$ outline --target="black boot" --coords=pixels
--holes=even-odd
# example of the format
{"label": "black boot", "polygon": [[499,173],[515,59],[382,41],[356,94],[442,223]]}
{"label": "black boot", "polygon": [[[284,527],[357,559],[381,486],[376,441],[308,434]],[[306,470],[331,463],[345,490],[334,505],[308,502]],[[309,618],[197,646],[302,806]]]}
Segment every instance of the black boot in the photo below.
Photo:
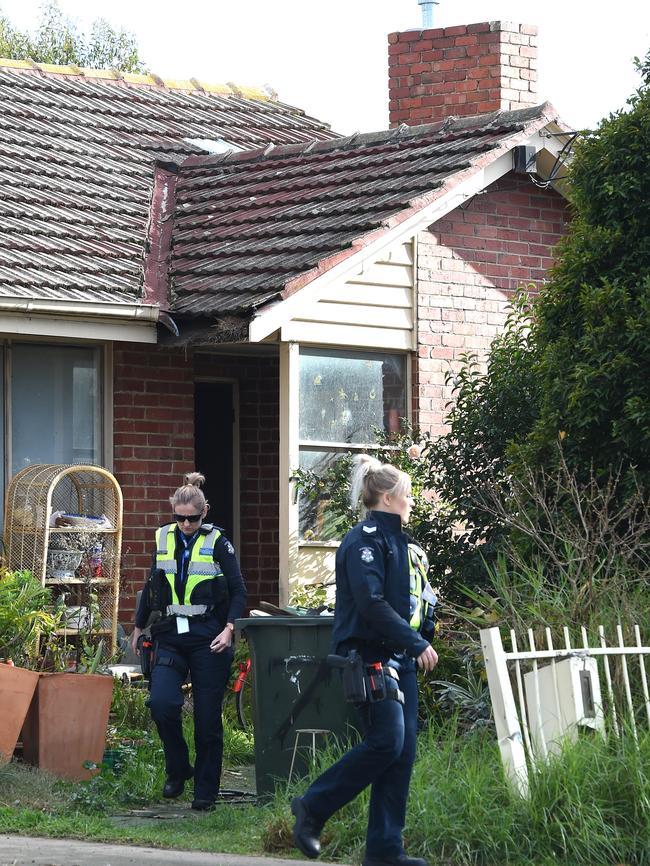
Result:
{"label": "black boot", "polygon": [[212,799],[194,799],[192,802],[191,807],[193,810],[200,811],[211,811],[215,809],[215,801]]}
{"label": "black boot", "polygon": [[378,859],[366,856],[364,859],[362,866],[429,866],[426,860],[421,858],[411,857],[405,854],[401,854],[394,857]]}
{"label": "black boot", "polygon": [[194,772],[193,767],[189,767],[186,773],[180,779],[176,778],[168,777],[165,782],[162,793],[164,798],[171,799],[178,797],[183,793],[185,781],[192,778]]}
{"label": "black boot", "polygon": [[304,854],[308,857],[313,859],[319,856],[321,849],[319,837],[322,830],[322,824],[317,821],[310,815],[301,798],[297,797],[291,801],[291,810],[296,819],[292,833],[295,846]]}

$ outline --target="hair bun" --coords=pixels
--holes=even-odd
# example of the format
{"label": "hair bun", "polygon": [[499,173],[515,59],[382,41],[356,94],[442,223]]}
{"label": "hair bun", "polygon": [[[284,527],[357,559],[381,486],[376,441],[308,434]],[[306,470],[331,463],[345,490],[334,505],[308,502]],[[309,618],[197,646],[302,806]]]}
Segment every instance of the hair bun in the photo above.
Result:
{"label": "hair bun", "polygon": [[198,472],[192,472],[190,473],[186,473],[184,477],[185,484],[188,485],[195,486],[199,488],[204,484],[205,480],[205,476]]}

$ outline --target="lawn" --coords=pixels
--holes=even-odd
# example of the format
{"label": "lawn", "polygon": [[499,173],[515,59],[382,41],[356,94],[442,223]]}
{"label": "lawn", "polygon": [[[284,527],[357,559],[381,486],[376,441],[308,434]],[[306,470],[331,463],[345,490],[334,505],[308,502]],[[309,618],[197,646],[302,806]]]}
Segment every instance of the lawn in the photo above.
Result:
{"label": "lawn", "polygon": [[[491,728],[463,734],[452,722],[442,726],[430,724],[420,735],[405,834],[409,852],[429,859],[433,866],[611,866],[650,866],[650,734],[642,735],[637,746],[631,736],[620,741],[589,737],[567,747],[562,755],[531,776],[531,797],[524,802],[511,794],[503,778],[497,745]],[[65,783],[14,762],[0,769],[0,832],[65,837],[250,855],[299,856],[291,846],[289,799],[304,788],[306,780],[279,786],[275,798],[264,803],[234,805],[226,801],[210,814],[194,814],[189,808],[190,790],[175,804],[163,804],[159,796],[164,776],[161,749],[156,737],[149,733],[127,749],[125,763],[115,771],[106,768],[88,783]],[[365,794],[329,822],[323,835],[323,859],[357,863],[362,859],[367,799]],[[225,774],[223,787],[240,788],[248,770],[234,766],[226,749],[231,772]],[[323,765],[337,757],[332,751],[322,753]],[[161,815],[156,819],[144,817],[143,812]]]}

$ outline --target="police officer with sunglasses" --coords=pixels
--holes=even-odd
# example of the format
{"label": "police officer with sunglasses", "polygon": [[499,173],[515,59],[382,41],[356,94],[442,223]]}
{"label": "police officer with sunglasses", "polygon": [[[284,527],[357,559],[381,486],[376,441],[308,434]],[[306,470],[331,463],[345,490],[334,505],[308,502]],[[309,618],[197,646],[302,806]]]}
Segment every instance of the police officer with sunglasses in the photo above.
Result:
{"label": "police officer with sunglasses", "polygon": [[[187,779],[194,778],[193,810],[211,810],[219,791],[223,745],[221,713],[224,692],[229,678],[233,654],[232,645],[235,619],[243,615],[246,602],[246,590],[233,546],[218,527],[204,522],[209,506],[200,487],[206,479],[199,472],[185,475],[185,482],[170,498],[174,520],[156,530],[156,549],[150,574],[140,598],[132,640],[135,651],[144,628],[150,629],[154,645],[154,653],[150,685],[150,709],[164,748],[166,771],[163,798],[180,797]],[[183,735],[181,713],[184,701],[182,686],[190,674],[194,711],[195,767],[190,764],[188,747]]]}

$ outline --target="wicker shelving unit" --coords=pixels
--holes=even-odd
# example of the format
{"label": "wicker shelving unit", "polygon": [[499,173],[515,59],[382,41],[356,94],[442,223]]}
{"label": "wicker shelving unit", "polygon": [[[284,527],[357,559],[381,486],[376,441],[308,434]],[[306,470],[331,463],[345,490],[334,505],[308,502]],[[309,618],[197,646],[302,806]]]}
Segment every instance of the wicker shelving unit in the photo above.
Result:
{"label": "wicker shelving unit", "polygon": [[[65,592],[65,608],[70,614],[61,633],[73,645],[81,633],[96,642],[103,637],[107,655],[115,653],[117,645],[117,618],[119,597],[123,502],[120,487],[112,474],[102,467],[87,465],[32,464],[13,476],[6,496],[4,530],[7,565],[12,570],[28,570],[45,585],[51,587],[54,601]],[[87,628],[86,612],[94,608],[95,616]]]}

